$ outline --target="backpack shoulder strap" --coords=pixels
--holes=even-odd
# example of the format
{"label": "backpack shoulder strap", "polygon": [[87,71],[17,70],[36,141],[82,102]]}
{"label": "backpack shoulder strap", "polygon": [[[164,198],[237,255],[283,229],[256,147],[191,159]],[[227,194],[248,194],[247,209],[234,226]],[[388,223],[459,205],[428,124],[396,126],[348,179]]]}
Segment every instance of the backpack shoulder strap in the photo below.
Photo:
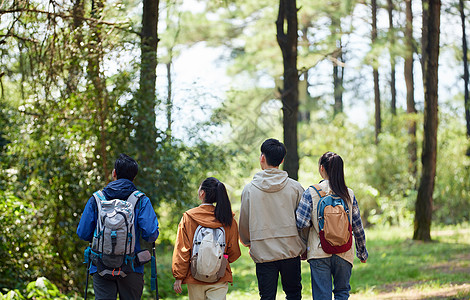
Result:
{"label": "backpack shoulder strap", "polygon": [[198,242],[197,239],[197,237],[199,233],[203,228],[203,226],[199,225],[198,226],[195,231],[193,238],[192,248],[191,249],[191,257],[196,253],[198,253],[200,244],[201,241]]}
{"label": "backpack shoulder strap", "polygon": [[320,198],[324,197],[326,194],[318,184],[314,184],[314,185],[309,186],[312,187],[316,192]]}
{"label": "backpack shoulder strap", "polygon": [[93,195],[94,196],[97,208],[97,229],[100,230],[103,226],[103,224],[101,222],[100,214],[102,209],[102,201],[106,201],[107,200],[102,191],[103,190],[98,190],[100,191],[96,191]]}
{"label": "backpack shoulder strap", "polygon": [[107,200],[102,191],[103,190],[98,190],[100,191],[96,191],[93,195],[95,199],[97,206],[98,210],[98,214],[101,210],[101,201],[105,201]]}
{"label": "backpack shoulder strap", "polygon": [[129,196],[127,200],[127,202],[130,202],[133,206],[135,208],[137,203],[140,199],[142,197],[145,195],[143,192],[137,190],[133,192]]}
{"label": "backpack shoulder strap", "polygon": [[96,196],[94,197],[99,199],[102,200],[107,200],[103,192],[101,191],[103,190],[99,190],[97,191],[92,195]]}
{"label": "backpack shoulder strap", "polygon": [[219,229],[223,232],[224,236],[225,234],[225,230],[223,226],[216,228]]}
{"label": "backpack shoulder strap", "polygon": [[346,214],[348,218],[348,220],[351,224],[350,215],[349,206],[346,200],[342,199],[344,209],[345,209]]}
{"label": "backpack shoulder strap", "polygon": [[222,249],[225,249],[226,241],[226,232],[223,226],[217,228],[215,228],[214,231],[219,230],[221,231],[221,234],[220,234],[223,238],[222,245],[220,245],[224,248]]}
{"label": "backpack shoulder strap", "polygon": [[199,224],[195,231],[193,239],[193,247],[196,242],[196,240],[200,230],[202,230],[203,227],[200,225]]}

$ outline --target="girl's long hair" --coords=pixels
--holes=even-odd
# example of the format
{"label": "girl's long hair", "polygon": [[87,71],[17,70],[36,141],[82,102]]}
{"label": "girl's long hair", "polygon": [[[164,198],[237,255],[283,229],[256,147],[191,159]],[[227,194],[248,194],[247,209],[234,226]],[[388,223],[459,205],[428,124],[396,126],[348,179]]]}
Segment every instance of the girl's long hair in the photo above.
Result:
{"label": "girl's long hair", "polygon": [[338,154],[331,152],[325,152],[319,160],[319,165],[323,166],[328,176],[330,188],[335,194],[339,196],[343,199],[351,206],[352,204],[352,199],[351,199],[345,182],[344,175],[344,166],[342,158]]}
{"label": "girl's long hair", "polygon": [[224,184],[217,179],[213,177],[209,177],[204,180],[201,184],[200,189],[205,192],[205,203],[216,203],[214,214],[216,219],[224,225],[230,227],[232,224],[233,216],[230,201]]}

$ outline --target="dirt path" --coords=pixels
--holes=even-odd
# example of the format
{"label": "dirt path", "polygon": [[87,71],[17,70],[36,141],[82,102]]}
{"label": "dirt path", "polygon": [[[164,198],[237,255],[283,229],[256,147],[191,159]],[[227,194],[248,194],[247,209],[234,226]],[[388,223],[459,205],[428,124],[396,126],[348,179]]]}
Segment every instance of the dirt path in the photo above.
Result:
{"label": "dirt path", "polygon": [[372,299],[383,300],[387,299],[400,300],[410,300],[433,299],[435,300],[440,299],[470,300],[470,283],[466,283],[459,285],[453,285],[445,286],[436,290],[429,290],[429,291],[412,287],[404,288],[396,287],[396,290],[393,292],[386,292],[373,295],[361,294],[357,294],[351,295],[350,300],[367,300]]}

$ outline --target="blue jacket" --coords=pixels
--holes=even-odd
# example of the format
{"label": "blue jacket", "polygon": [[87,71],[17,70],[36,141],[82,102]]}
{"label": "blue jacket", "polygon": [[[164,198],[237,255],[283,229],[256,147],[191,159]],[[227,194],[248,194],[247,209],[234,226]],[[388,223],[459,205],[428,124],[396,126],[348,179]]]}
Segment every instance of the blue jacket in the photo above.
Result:
{"label": "blue jacket", "polygon": [[[146,196],[142,196],[136,206],[135,211],[136,218],[135,219],[136,237],[135,250],[137,253],[140,249],[140,234],[142,238],[148,242],[152,243],[157,239],[159,232],[158,221],[154,210],[149,198]],[[97,222],[97,204],[93,195],[88,201],[82,214],[77,230],[77,235],[83,240],[91,242],[93,237]],[[103,190],[103,193],[106,199],[127,199],[131,193],[137,190],[133,182],[127,179],[119,179],[109,183]],[[135,272],[143,274],[144,266],[135,267]],[[97,268],[93,265],[92,265],[89,273],[95,273]]]}

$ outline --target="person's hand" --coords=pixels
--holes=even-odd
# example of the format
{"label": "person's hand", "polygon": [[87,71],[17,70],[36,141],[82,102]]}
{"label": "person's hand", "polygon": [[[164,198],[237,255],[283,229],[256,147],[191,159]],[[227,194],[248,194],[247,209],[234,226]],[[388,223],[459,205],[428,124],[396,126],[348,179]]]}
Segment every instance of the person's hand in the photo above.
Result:
{"label": "person's hand", "polygon": [[178,293],[182,293],[182,289],[181,284],[182,286],[182,280],[178,279],[177,280],[176,279],[173,287],[175,292]]}
{"label": "person's hand", "polygon": [[307,250],[304,251],[306,252],[302,253],[302,255],[300,257],[301,260],[307,260]]}
{"label": "person's hand", "polygon": [[361,263],[366,263],[367,262],[367,258],[366,260],[361,260],[360,259]]}

